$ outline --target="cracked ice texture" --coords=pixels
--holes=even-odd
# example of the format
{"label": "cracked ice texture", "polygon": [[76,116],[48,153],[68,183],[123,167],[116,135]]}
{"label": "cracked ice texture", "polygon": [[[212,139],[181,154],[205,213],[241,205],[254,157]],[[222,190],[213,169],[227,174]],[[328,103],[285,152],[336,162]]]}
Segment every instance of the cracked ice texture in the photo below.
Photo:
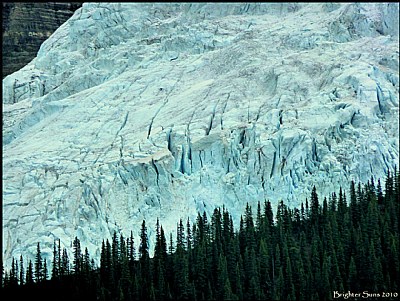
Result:
{"label": "cracked ice texture", "polygon": [[11,256],[34,256],[37,241],[41,242],[43,255],[51,258],[53,240],[59,238],[69,250],[73,237],[78,236],[91,255],[98,259],[102,239],[110,236],[115,229],[126,236],[133,230],[138,244],[138,233],[142,219],[146,219],[150,238],[154,237],[155,220],[158,216],[167,233],[175,230],[178,219],[195,218],[198,210],[211,213],[215,207],[225,205],[237,223],[247,201],[255,211],[257,201],[272,200],[274,207],[280,199],[296,207],[309,196],[314,184],[322,198],[341,186],[347,190],[348,180],[367,181],[372,175],[383,177],[387,169],[393,169],[399,158],[399,56],[399,3],[312,3],[213,4],[207,3],[86,3],[43,44],[35,59],[25,67],[3,80],[3,259],[9,263]]}

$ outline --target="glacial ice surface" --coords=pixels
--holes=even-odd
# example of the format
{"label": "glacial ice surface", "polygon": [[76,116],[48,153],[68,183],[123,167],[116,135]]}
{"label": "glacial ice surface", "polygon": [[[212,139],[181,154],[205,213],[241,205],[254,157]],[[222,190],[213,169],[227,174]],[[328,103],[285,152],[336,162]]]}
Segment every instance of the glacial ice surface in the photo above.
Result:
{"label": "glacial ice surface", "polygon": [[255,213],[257,201],[270,200],[275,208],[278,201],[283,200],[292,207],[304,202],[315,184],[322,199],[341,186],[346,189],[350,180],[366,182],[373,175],[381,177],[399,161],[399,3],[394,3],[249,3],[86,3],[42,45],[36,58],[26,66],[3,80],[3,260],[9,264],[12,257],[26,256],[33,258],[39,241],[44,256],[51,258],[53,240],[59,238],[70,252],[73,238],[78,236],[91,255],[99,259],[101,239],[110,237],[114,230],[128,236],[133,229],[137,247],[141,221],[145,219],[152,244],[157,216],[167,233],[174,232],[179,218],[194,220],[198,211],[211,213],[215,207],[224,205],[231,212],[236,225],[248,201]]}

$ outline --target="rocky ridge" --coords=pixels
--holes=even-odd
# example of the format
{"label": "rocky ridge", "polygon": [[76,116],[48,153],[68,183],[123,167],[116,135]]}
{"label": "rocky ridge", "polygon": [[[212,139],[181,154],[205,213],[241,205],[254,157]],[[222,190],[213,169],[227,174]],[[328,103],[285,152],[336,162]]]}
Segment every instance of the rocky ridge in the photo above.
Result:
{"label": "rocky ridge", "polygon": [[4,2],[2,5],[2,69],[3,78],[12,73],[22,68],[35,57],[40,46],[53,32],[73,14],[75,10],[82,5],[78,2],[47,2],[43,3],[27,2]]}
{"label": "rocky ridge", "polygon": [[167,231],[175,231],[177,218],[195,218],[198,210],[211,213],[215,206],[227,206],[237,223],[247,201],[255,210],[257,201],[271,200],[275,205],[281,199],[296,207],[309,196],[312,186],[316,185],[321,196],[327,196],[340,186],[346,187],[349,180],[366,181],[373,175],[381,177],[398,163],[399,63],[398,3],[320,3],[236,4],[184,3],[86,3],[42,45],[36,58],[28,65],[3,80],[3,258],[7,260],[22,253],[33,257],[39,240],[45,256],[51,257],[53,239],[60,238],[67,248],[73,237],[78,236],[94,257],[99,257],[101,240],[116,230],[127,235],[131,229],[139,231],[142,219],[146,219],[151,238],[157,216]]}

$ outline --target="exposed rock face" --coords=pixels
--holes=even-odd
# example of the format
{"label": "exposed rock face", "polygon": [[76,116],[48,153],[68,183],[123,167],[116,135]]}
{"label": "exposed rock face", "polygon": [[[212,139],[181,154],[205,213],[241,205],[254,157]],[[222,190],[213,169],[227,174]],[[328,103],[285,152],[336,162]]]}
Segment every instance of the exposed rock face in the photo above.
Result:
{"label": "exposed rock face", "polygon": [[81,6],[81,3],[77,2],[64,3],[60,2],[47,2],[41,3],[27,2],[23,3],[15,2],[7,2],[2,4],[3,29],[2,30],[3,37],[2,54],[2,70],[3,78],[8,75],[20,69],[28,63],[35,57],[40,46],[59,26],[72,16],[75,10]]}
{"label": "exposed rock face", "polygon": [[398,162],[399,64],[398,3],[353,3],[273,4],[144,3],[106,4],[86,3],[43,44],[36,58],[24,68],[3,80],[3,234],[4,258],[35,253],[36,243],[40,240],[45,255],[51,256],[53,239],[60,238],[67,245],[77,235],[93,256],[99,256],[101,240],[117,230],[127,235],[131,229],[139,231],[142,219],[146,218],[151,238],[157,216],[167,231],[174,230],[178,218],[195,217],[198,210],[211,213],[215,206],[226,205],[237,222],[248,201],[254,209],[258,200],[270,199],[275,204],[282,199],[294,207],[306,200],[314,184],[322,197],[341,187],[347,188],[349,179],[367,181],[373,174],[381,177]]}

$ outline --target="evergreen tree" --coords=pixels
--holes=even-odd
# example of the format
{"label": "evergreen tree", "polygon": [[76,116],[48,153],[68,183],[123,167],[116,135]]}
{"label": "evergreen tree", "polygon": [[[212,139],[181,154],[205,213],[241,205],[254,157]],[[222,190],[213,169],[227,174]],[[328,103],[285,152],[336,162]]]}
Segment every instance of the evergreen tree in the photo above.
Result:
{"label": "evergreen tree", "polygon": [[314,224],[318,223],[319,211],[319,203],[318,196],[317,194],[315,185],[314,185],[312,190],[311,197],[311,201],[310,216],[311,222]]}
{"label": "evergreen tree", "polygon": [[112,248],[110,243],[108,239],[107,238],[105,245],[105,259],[106,273],[104,281],[105,283],[105,288],[107,288],[109,293],[113,294],[114,292],[115,294],[115,278],[113,262],[112,257]]}
{"label": "evergreen tree", "polygon": [[128,255],[129,269],[131,274],[135,273],[134,272],[134,268],[136,253],[135,245],[134,244],[133,231],[130,232],[130,237],[128,240],[127,245],[128,251]]}
{"label": "evergreen tree", "polygon": [[58,275],[61,276],[62,274],[62,259],[61,244],[61,240],[59,239],[58,238],[57,255],[58,255],[57,260],[58,267],[57,268]]}
{"label": "evergreen tree", "polygon": [[271,266],[271,258],[267,244],[263,237],[260,241],[259,260],[259,266],[260,282],[262,294],[266,299],[271,299],[272,297],[270,294],[272,289],[272,285],[270,276]]}
{"label": "evergreen tree", "polygon": [[18,286],[18,268],[17,263],[14,257],[12,259],[12,263],[11,270],[9,274],[9,285],[14,288]]}
{"label": "evergreen tree", "polygon": [[25,276],[24,269],[23,258],[21,254],[20,256],[20,263],[19,280],[20,281],[19,284],[21,286],[23,286],[25,281]]}
{"label": "evergreen tree", "polygon": [[57,279],[59,276],[59,261],[58,263],[59,257],[58,250],[57,248],[56,241],[54,241],[53,248],[53,256],[52,269],[52,273],[51,278],[53,279]]}
{"label": "evergreen tree", "polygon": [[28,268],[26,274],[26,284],[28,285],[32,285],[34,284],[34,280],[33,265],[31,260],[29,260]]}
{"label": "evergreen tree", "polygon": [[350,263],[348,276],[347,285],[349,290],[354,291],[358,291],[359,288],[357,284],[357,272],[354,257],[352,256],[350,260]]}
{"label": "evergreen tree", "polygon": [[251,206],[247,203],[245,211],[245,217],[244,221],[245,225],[245,234],[244,232],[246,247],[250,249],[249,250],[253,249],[254,250],[256,249],[255,236],[255,228],[253,219]]}
{"label": "evergreen tree", "polygon": [[48,279],[48,273],[47,264],[47,260],[45,259],[43,259],[43,278],[42,280],[44,281]]}
{"label": "evergreen tree", "polygon": [[74,254],[73,263],[73,269],[74,273],[76,276],[80,276],[81,270],[81,252],[80,241],[76,236],[73,242],[73,256]]}
{"label": "evergreen tree", "polygon": [[40,243],[37,243],[37,250],[35,262],[35,279],[36,283],[38,283],[42,281],[43,277],[42,263],[42,259],[40,247]]}
{"label": "evergreen tree", "polygon": [[61,269],[62,273],[60,273],[64,276],[68,276],[70,273],[70,266],[68,254],[66,249],[64,247],[63,251],[62,260],[62,267]]}
{"label": "evergreen tree", "polygon": [[141,298],[146,299],[148,295],[149,297],[150,291],[151,280],[150,269],[149,246],[147,234],[147,228],[145,224],[145,220],[143,220],[140,235],[139,258],[140,267],[141,273]]}
{"label": "evergreen tree", "polygon": [[332,291],[330,283],[330,276],[331,264],[330,257],[328,257],[327,252],[324,252],[322,263],[321,277],[322,277],[321,281],[320,294],[319,294],[322,299],[326,300],[330,299],[331,293]]}
{"label": "evergreen tree", "polygon": [[186,228],[186,248],[187,252],[188,272],[188,278],[190,283],[192,283],[193,279],[193,272],[194,274],[193,267],[194,269],[193,262],[193,239],[191,227],[189,218],[187,219]]}
{"label": "evergreen tree", "polygon": [[131,276],[129,267],[129,263],[127,251],[127,248],[125,244],[125,240],[121,234],[120,241],[120,265],[121,269],[120,274],[118,285],[119,291],[122,291],[123,293],[124,300],[129,300],[131,297]]}
{"label": "evergreen tree", "polygon": [[177,239],[176,250],[174,256],[174,267],[175,281],[174,281],[177,299],[184,300],[188,299],[189,293],[188,266],[187,257],[185,253],[185,245],[184,228],[181,218],[177,227]]}
{"label": "evergreen tree", "polygon": [[120,263],[120,241],[118,238],[116,231],[114,231],[112,239],[111,248],[111,258],[113,270],[113,275],[115,284],[120,277],[121,268]]}

